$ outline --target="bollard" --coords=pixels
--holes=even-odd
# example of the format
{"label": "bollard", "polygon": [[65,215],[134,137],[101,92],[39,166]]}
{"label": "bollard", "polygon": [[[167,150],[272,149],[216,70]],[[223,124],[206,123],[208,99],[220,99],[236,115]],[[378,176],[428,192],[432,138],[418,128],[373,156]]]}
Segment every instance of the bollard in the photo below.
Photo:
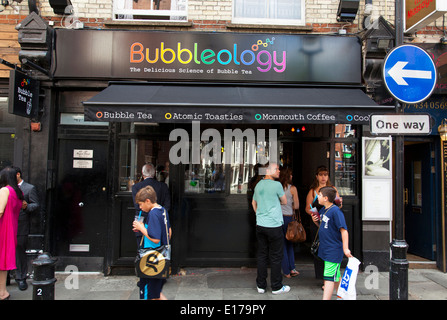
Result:
{"label": "bollard", "polygon": [[36,259],[32,261],[34,272],[34,278],[32,283],[33,287],[33,300],[54,300],[55,297],[54,292],[54,285],[57,280],[54,278],[55,272],[55,264],[58,258],[54,258],[48,253],[43,253],[36,258]]}

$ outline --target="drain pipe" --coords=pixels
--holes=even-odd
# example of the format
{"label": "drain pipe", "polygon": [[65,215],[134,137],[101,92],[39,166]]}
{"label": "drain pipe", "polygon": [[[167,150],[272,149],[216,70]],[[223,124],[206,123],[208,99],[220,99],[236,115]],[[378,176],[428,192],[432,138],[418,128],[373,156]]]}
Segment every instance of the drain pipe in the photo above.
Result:
{"label": "drain pipe", "polygon": [[34,12],[39,15],[39,11],[37,5],[36,0],[28,0],[28,6],[30,15],[33,11]]}

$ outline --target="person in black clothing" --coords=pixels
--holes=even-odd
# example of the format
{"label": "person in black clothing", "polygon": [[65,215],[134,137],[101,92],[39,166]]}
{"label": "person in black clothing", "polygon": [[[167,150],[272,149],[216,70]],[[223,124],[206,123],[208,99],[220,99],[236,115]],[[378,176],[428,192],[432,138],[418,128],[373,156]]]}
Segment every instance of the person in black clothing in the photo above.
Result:
{"label": "person in black clothing", "polygon": [[[167,212],[169,212],[171,205],[171,199],[169,189],[166,183],[155,180],[155,168],[153,164],[147,162],[142,168],[142,175],[144,180],[133,185],[132,188],[132,194],[133,202],[135,205],[136,215],[140,215],[140,210],[141,212],[141,218],[142,216],[145,220],[147,216],[147,212],[142,211],[140,209],[138,204],[135,203],[135,197],[138,191],[143,188],[147,186],[152,186],[156,192],[157,198],[157,203],[166,209]],[[141,232],[136,232],[137,244],[137,248],[139,248],[140,243],[142,235]]]}
{"label": "person in black clothing", "polygon": [[25,201],[19,216],[17,237],[16,258],[16,263],[17,267],[16,271],[15,280],[18,284],[20,290],[26,290],[28,287],[26,280],[28,271],[28,264],[26,251],[27,247],[28,236],[30,232],[30,223],[31,215],[39,214],[40,206],[38,195],[35,186],[22,180],[22,174],[21,169],[17,167],[12,167],[16,170],[17,182],[19,187],[23,193]]}

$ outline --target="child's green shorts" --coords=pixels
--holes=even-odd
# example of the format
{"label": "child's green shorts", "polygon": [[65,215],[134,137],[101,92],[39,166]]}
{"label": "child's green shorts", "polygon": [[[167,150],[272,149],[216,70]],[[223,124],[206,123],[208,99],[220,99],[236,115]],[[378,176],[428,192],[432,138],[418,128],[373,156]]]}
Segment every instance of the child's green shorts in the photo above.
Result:
{"label": "child's green shorts", "polygon": [[324,262],[324,268],[323,279],[328,281],[337,282],[339,281],[340,277],[340,263],[336,263],[325,261]]}

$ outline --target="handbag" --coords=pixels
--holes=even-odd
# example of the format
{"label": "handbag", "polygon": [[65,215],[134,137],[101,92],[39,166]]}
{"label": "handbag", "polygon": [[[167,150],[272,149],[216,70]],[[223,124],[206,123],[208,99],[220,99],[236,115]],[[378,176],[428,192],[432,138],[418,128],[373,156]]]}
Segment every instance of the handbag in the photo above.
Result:
{"label": "handbag", "polygon": [[[163,211],[164,219],[166,230],[167,240],[167,244],[160,246],[156,248],[140,248],[136,257],[135,260],[135,265],[136,275],[141,278],[166,279],[169,277],[170,273],[171,247],[169,243],[169,235],[167,225],[166,210]],[[143,243],[144,239],[144,235],[140,243],[140,247]]]}
{"label": "handbag", "polygon": [[295,242],[304,242],[306,239],[306,233],[304,228],[301,222],[301,218],[298,210],[298,221],[296,218],[296,213],[294,213],[293,217],[293,221],[289,222],[287,228],[286,234],[285,236],[288,241]]}

